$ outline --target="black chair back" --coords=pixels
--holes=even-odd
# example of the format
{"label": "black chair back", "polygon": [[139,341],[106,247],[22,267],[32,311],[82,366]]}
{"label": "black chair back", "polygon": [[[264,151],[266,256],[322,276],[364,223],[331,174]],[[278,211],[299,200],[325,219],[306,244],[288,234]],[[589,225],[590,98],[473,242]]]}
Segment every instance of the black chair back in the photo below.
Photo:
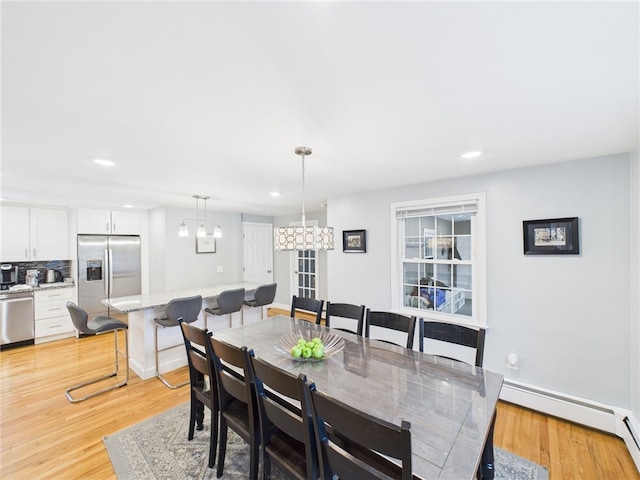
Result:
{"label": "black chair back", "polygon": [[[208,465],[211,469],[215,462],[218,433],[218,423],[219,411],[216,384],[215,369],[212,350],[210,344],[211,332],[200,329],[180,320],[180,324],[187,354],[190,380],[191,398],[191,411],[189,425],[188,440],[192,440],[194,436],[194,429],[203,429],[204,410],[203,406],[209,407],[211,414],[210,448]],[[206,376],[209,380],[208,386],[205,380]]]}
{"label": "black chair back", "polygon": [[[365,308],[364,304],[359,306],[346,303],[336,303],[326,302],[326,326],[332,328],[356,334],[362,336],[364,328]],[[331,325],[331,317],[337,317],[345,319],[355,320],[355,328],[351,329],[343,328],[336,328]]]}
{"label": "black chair back", "polygon": [[424,339],[430,339],[459,345],[471,348],[475,350],[475,366],[483,367],[483,360],[485,337],[485,329],[482,328],[476,329],[460,325],[440,322],[426,321],[421,318],[419,326],[419,351],[424,352]]}
{"label": "black chair back", "polygon": [[259,448],[261,441],[259,426],[259,417],[255,395],[255,390],[250,359],[254,352],[244,346],[239,348],[211,337],[212,354],[214,359],[220,414],[220,443],[218,457],[217,478],[223,475],[227,438],[227,427],[231,428],[250,445],[250,464],[249,479],[257,480]]}
{"label": "black chair back", "polygon": [[[409,349],[413,349],[415,331],[416,317],[414,316],[408,316],[392,312],[374,311],[367,309],[366,317],[365,336],[370,338],[370,327],[372,326],[385,328],[396,331],[407,333],[407,339],[405,347]],[[394,344],[396,343],[386,340],[380,340],[385,342]]]}
{"label": "black chair back", "polygon": [[318,476],[318,464],[309,399],[305,388],[306,376],[301,374],[297,377],[258,358],[252,356],[251,361],[254,375],[263,444],[263,468],[270,473],[270,465],[272,461],[280,466],[282,471],[295,472],[295,477],[316,480]]}
{"label": "black chair back", "polygon": [[[346,479],[365,479],[398,478],[404,480],[412,479],[412,453],[410,423],[402,420],[401,425],[395,425],[364,413],[327,395],[317,391],[314,384],[306,384],[311,401],[314,432],[320,460],[320,471],[322,480],[332,480],[334,475]],[[401,461],[401,466],[382,456],[384,455]]]}
{"label": "black chair back", "polygon": [[290,317],[295,318],[296,310],[300,310],[308,312],[315,314],[315,323],[320,325],[321,321],[322,313],[324,302],[323,300],[318,300],[306,297],[298,297],[294,295],[292,299],[292,304]]}

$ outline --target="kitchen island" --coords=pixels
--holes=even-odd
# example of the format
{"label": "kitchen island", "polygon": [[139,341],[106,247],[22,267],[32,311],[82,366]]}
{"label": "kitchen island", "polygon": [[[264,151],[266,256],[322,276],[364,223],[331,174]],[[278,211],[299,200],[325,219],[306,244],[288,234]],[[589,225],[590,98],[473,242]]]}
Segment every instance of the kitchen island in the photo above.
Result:
{"label": "kitchen island", "polygon": [[[154,377],[156,369],[155,362],[154,318],[165,317],[164,307],[173,299],[201,295],[203,299],[202,311],[194,325],[204,329],[205,323],[205,308],[216,306],[216,296],[226,290],[244,288],[249,294],[260,285],[252,282],[238,282],[197,288],[149,294],[136,295],[102,300],[103,304],[128,315],[129,367],[144,380]],[[159,358],[159,371],[162,373],[179,368],[187,364],[186,354],[180,329],[176,328],[161,328],[158,332],[158,343],[160,350],[174,344],[177,347],[162,352]],[[232,315],[231,322],[232,326],[239,325],[243,316],[245,324],[257,321],[261,318],[260,309],[244,307],[244,311]],[[214,317],[208,314],[207,327],[212,331],[229,328],[229,316]]]}

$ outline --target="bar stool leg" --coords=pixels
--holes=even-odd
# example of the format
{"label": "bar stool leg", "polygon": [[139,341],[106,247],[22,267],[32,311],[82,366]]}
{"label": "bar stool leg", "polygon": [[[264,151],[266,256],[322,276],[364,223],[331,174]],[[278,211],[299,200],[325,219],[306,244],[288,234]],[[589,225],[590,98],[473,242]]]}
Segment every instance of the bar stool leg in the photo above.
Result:
{"label": "bar stool leg", "polygon": [[159,369],[159,352],[162,351],[168,350],[168,349],[180,346],[181,345],[176,345],[159,350],[158,345],[158,328],[167,328],[160,325],[155,324],[155,329],[154,333],[155,341],[155,364],[156,368],[155,375],[164,385],[172,389],[176,389],[187,385],[191,382],[189,381],[180,384],[174,385],[169,382],[160,374]]}
{"label": "bar stool leg", "polygon": [[[128,344],[127,329],[123,328],[117,328],[117,329],[96,333],[96,335],[113,332],[114,336],[115,366],[114,371],[110,373],[72,386],[65,390],[65,395],[70,403],[77,403],[118,388],[128,384],[129,374],[128,351]],[[71,394],[71,392],[83,387],[117,376],[119,372],[119,354],[125,357],[125,377],[123,381],[79,398],[74,398]],[[118,343],[118,331],[123,331],[125,336],[125,351],[124,353],[119,350]]]}

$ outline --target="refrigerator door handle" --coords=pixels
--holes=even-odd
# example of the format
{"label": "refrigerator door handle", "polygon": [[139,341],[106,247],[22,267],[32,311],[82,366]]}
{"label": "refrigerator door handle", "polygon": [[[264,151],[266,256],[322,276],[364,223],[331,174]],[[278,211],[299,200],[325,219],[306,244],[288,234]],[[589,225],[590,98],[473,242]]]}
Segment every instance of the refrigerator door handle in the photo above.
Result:
{"label": "refrigerator door handle", "polygon": [[[108,272],[109,270],[108,253],[108,249],[104,249],[104,265],[103,272]],[[104,286],[104,293],[105,297],[109,298],[109,283],[107,279],[105,277]]]}
{"label": "refrigerator door handle", "polygon": [[111,248],[109,248],[108,251],[108,297],[111,298],[113,289],[113,252]]}

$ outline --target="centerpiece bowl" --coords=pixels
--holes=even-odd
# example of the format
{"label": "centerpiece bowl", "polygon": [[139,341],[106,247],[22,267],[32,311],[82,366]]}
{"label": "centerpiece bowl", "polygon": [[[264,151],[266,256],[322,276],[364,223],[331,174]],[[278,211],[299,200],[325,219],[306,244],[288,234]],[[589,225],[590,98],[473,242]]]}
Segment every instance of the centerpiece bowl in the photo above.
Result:
{"label": "centerpiece bowl", "polygon": [[[318,332],[294,330],[280,337],[276,342],[274,347],[278,353],[295,361],[308,362],[318,362],[329,358],[342,351],[345,346],[345,341],[341,336],[327,331]],[[311,341],[316,337],[320,338],[324,346],[324,353],[323,357],[319,358],[312,357],[308,358],[300,357],[294,357],[291,353],[292,348],[296,345],[301,338],[307,341]]]}

